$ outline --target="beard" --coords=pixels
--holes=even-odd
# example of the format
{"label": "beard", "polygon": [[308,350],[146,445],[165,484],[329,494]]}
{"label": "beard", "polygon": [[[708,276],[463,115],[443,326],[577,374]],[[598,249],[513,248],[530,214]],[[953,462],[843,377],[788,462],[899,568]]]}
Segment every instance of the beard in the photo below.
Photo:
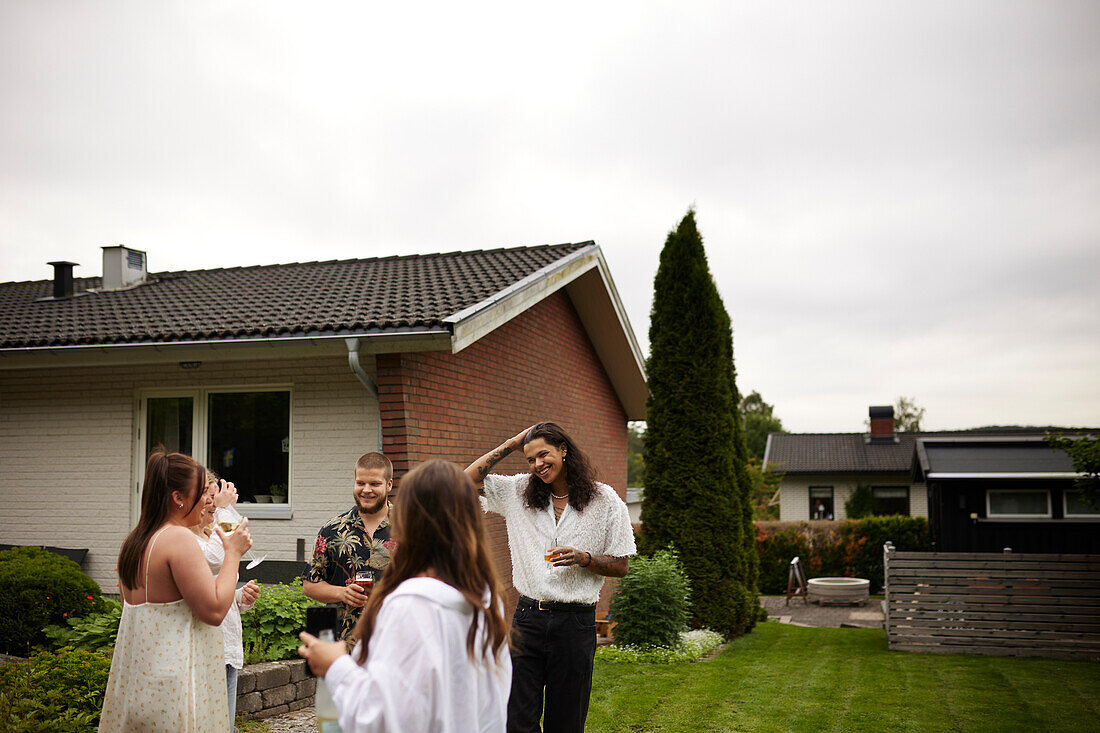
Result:
{"label": "beard", "polygon": [[368,514],[376,514],[385,506],[388,498],[386,494],[383,494],[373,501],[362,499],[357,495],[354,497],[357,508],[361,513]]}

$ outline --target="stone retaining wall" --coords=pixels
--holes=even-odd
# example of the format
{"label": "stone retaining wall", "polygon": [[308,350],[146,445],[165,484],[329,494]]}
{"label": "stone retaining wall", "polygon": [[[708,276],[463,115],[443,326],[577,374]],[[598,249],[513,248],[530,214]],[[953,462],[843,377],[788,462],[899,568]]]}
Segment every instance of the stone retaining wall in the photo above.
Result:
{"label": "stone retaining wall", "polygon": [[305,660],[295,659],[249,665],[240,670],[238,678],[237,715],[245,719],[261,719],[313,706],[315,698],[316,679],[308,673]]}

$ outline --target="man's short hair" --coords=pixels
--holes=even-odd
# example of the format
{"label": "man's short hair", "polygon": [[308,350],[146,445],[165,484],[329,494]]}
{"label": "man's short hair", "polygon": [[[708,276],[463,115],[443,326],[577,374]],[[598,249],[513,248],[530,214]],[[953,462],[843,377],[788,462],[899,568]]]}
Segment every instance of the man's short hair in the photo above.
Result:
{"label": "man's short hair", "polygon": [[360,457],[356,463],[356,468],[368,470],[379,469],[383,470],[386,481],[391,481],[393,476],[393,470],[392,463],[387,457],[380,453],[376,452],[369,452]]}

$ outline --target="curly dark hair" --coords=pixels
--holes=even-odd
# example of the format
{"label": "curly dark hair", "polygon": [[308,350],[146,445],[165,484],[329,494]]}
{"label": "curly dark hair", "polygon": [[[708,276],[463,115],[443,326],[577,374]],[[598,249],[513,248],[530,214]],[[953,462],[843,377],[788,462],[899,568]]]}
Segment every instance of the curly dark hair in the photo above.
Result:
{"label": "curly dark hair", "polygon": [[[533,426],[524,437],[523,446],[540,438],[556,448],[567,448],[562,464],[569,495],[569,503],[578,511],[583,511],[596,493],[596,472],[584,452],[580,450],[570,436],[557,423],[545,422]],[[551,485],[544,482],[532,472],[524,496],[525,507],[536,509],[546,509],[550,502]]]}

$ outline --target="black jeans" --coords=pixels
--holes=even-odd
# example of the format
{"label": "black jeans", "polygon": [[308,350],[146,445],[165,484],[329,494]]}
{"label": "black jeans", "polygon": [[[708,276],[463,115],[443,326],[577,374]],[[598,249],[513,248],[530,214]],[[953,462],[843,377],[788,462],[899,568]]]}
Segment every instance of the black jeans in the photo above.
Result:
{"label": "black jeans", "polygon": [[517,733],[537,733],[545,695],[544,730],[548,733],[581,733],[584,728],[590,697],[596,638],[594,609],[582,611],[539,610],[522,600],[514,613],[513,622],[515,648],[512,653],[513,674],[508,709],[507,731]]}

